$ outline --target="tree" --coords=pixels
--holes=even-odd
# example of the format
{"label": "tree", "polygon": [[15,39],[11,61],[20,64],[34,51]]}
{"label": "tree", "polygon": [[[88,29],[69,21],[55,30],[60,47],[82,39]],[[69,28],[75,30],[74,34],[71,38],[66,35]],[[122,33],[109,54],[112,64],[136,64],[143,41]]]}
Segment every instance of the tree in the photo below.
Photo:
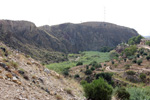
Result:
{"label": "tree", "polygon": [[133,37],[128,40],[128,44],[131,45],[139,44],[140,42],[143,37],[140,35]]}
{"label": "tree", "polygon": [[126,57],[134,55],[137,50],[137,47],[134,45],[133,45],[129,47],[124,49],[123,54],[127,55],[126,56]]}
{"label": "tree", "polygon": [[85,95],[87,98],[87,100],[111,100],[111,97],[113,90],[111,86],[111,85],[108,84],[104,79],[100,78],[97,80],[95,80],[90,83],[84,83],[83,86],[83,90],[84,88]]}

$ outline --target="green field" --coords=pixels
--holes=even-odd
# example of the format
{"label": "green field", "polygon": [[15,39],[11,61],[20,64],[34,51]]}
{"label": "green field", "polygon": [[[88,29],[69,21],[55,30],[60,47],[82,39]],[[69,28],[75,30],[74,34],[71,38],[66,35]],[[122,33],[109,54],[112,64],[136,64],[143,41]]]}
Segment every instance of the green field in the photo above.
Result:
{"label": "green field", "polygon": [[46,66],[46,67],[59,73],[61,73],[65,68],[72,67],[76,66],[77,62],[79,62],[79,61],[83,62],[84,65],[89,64],[93,61],[97,61],[99,63],[104,62],[110,60],[108,51],[107,53],[106,53],[95,51],[83,51],[85,52],[81,52],[80,54],[70,54],[68,55],[68,59],[72,59],[69,61],[67,61],[58,63],[54,63],[47,65]]}

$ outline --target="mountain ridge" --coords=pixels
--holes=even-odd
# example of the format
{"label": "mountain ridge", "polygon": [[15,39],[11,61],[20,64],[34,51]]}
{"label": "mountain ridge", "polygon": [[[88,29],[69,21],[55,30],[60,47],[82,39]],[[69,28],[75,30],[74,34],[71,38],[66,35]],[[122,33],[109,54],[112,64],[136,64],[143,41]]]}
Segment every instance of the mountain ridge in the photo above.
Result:
{"label": "mountain ridge", "polygon": [[46,26],[37,27],[34,23],[26,21],[18,21],[4,20],[0,20],[0,41],[4,42],[4,43],[13,48],[26,53],[39,60],[49,61],[53,61],[55,62],[67,60],[65,54],[66,53],[76,53],[80,51],[89,51],[93,50],[95,51],[99,50],[103,46],[108,46],[113,47],[117,45],[122,42],[127,42],[127,40],[133,36],[137,36],[139,34],[133,29],[129,28],[120,26],[113,24],[102,22],[98,22],[92,23],[94,22],[88,22],[79,24],[67,23],[51,26],[46,25]]}

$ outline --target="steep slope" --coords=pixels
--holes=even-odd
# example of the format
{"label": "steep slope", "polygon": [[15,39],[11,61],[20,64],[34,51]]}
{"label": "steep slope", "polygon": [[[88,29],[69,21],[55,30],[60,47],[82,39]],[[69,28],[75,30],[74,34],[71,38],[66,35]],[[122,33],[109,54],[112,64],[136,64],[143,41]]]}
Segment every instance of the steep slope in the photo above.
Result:
{"label": "steep slope", "polygon": [[63,45],[65,45],[67,52],[75,52],[89,50],[98,50],[103,46],[108,46],[113,47],[122,42],[126,42],[127,40],[133,36],[135,36],[139,34],[133,29],[116,25],[114,24],[102,22],[87,22],[85,23],[77,24],[67,23],[54,26],[44,26],[40,27],[41,29],[46,30],[46,31],[59,39]]}
{"label": "steep slope", "polygon": [[4,20],[0,20],[0,40],[4,42],[7,45],[32,56],[32,57],[45,63],[57,62],[67,60],[66,55],[63,53],[76,53],[80,51],[91,50],[98,50],[103,46],[108,46],[113,47],[122,42],[126,42],[130,37],[138,35],[138,33],[133,29],[128,28],[108,23],[100,22],[90,22],[78,24],[74,24],[68,23],[52,26],[48,26],[36,27],[33,23],[26,21],[18,21]]}
{"label": "steep slope", "polygon": [[0,20],[0,40],[2,41],[9,46],[13,48],[18,49],[18,50],[26,53],[30,55],[36,59],[47,62],[50,61],[55,61],[57,62],[58,57],[60,61],[63,60],[65,60],[65,57],[62,56],[62,53],[56,52],[55,53],[52,51],[57,51],[61,48],[63,48],[59,40],[53,36],[49,34],[43,30],[38,29],[33,23],[25,21],[16,21],[4,20]]}
{"label": "steep slope", "polygon": [[24,54],[20,53],[17,52],[19,51],[13,50],[5,46],[4,44],[0,43],[0,92],[0,100],[83,100],[84,97],[83,96],[82,90],[79,84],[78,85],[75,81],[66,79],[62,76],[51,70],[49,70],[43,66],[33,59],[29,57],[30,58],[25,57]]}

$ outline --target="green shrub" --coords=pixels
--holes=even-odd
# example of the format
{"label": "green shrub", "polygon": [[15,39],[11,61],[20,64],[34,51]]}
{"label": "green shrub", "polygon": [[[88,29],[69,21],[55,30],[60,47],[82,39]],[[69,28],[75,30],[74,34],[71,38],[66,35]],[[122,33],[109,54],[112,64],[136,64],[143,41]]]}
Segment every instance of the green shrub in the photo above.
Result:
{"label": "green shrub", "polygon": [[127,71],[126,73],[129,75],[135,75],[137,73],[133,71]]}
{"label": "green shrub", "polygon": [[69,68],[65,68],[62,73],[64,74],[62,75],[68,76],[69,74]]}
{"label": "green shrub", "polygon": [[104,66],[107,66],[105,63]]}
{"label": "green shrub", "polygon": [[95,68],[101,68],[103,66],[101,64],[97,64],[96,66],[95,64]]}
{"label": "green shrub", "polygon": [[89,66],[87,64],[86,69],[89,69]]}
{"label": "green shrub", "polygon": [[138,59],[140,56],[140,54],[137,54]]}
{"label": "green shrub", "polygon": [[143,80],[143,82],[146,78],[146,74],[142,73],[140,75],[141,80]]}
{"label": "green shrub", "polygon": [[136,62],[138,63],[136,64],[141,65],[142,61],[141,59]]}
{"label": "green shrub", "polygon": [[93,72],[89,69],[88,68],[85,72],[86,75],[91,75],[92,73]]}
{"label": "green shrub", "polygon": [[149,60],[150,58],[150,56],[147,56],[146,59]]}
{"label": "green shrub", "polygon": [[130,94],[130,100],[150,100],[150,87],[130,87],[126,89]]}
{"label": "green shrub", "polygon": [[103,80],[105,79],[100,78],[97,80],[95,80],[90,83],[85,83],[83,86],[86,98],[89,100],[91,99],[92,100],[111,100],[111,97],[113,90],[111,86],[112,85],[110,85],[105,81]]}
{"label": "green shrub", "polygon": [[76,66],[83,65],[83,62],[78,62],[76,65]]}
{"label": "green shrub", "polygon": [[79,78],[80,77],[79,74],[77,74],[73,77],[75,78]]}
{"label": "green shrub", "polygon": [[122,88],[118,88],[116,92],[116,95],[119,100],[129,100],[130,96],[129,92],[127,91],[126,90],[124,87],[120,87]]}
{"label": "green shrub", "polygon": [[131,65],[130,64],[128,64],[124,65],[124,66],[127,71],[128,68],[129,70]]}
{"label": "green shrub", "polygon": [[109,84],[113,85],[114,83],[112,79],[113,74],[109,72],[104,72],[96,74],[96,79],[99,79],[100,77],[106,80]]}
{"label": "green shrub", "polygon": [[114,64],[114,61],[110,62],[113,64]]}
{"label": "green shrub", "polygon": [[126,58],[124,58],[124,62],[126,62]]}
{"label": "green shrub", "polygon": [[95,69],[95,67],[91,67],[91,70],[94,71]]}
{"label": "green shrub", "polygon": [[80,84],[83,85],[87,83],[87,81],[83,80],[81,80]]}
{"label": "green shrub", "polygon": [[146,51],[145,53],[144,51],[143,55],[147,55]]}
{"label": "green shrub", "polygon": [[132,63],[137,63],[137,61],[138,60],[134,59],[133,58]]}

